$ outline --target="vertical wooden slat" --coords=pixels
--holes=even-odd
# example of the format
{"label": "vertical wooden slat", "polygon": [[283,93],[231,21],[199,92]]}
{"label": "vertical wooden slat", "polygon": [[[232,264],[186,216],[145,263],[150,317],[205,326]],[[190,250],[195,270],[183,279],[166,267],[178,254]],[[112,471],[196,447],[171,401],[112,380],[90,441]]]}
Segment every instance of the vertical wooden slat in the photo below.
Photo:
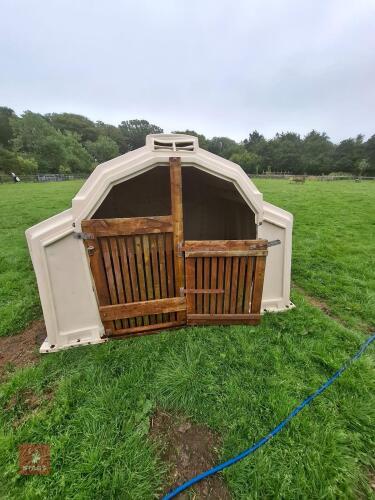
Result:
{"label": "vertical wooden slat", "polygon": [[[131,284],[131,280],[127,255],[126,243],[124,238],[119,238],[118,242],[121,262],[122,271],[123,275],[125,292],[125,303],[133,302],[133,298]],[[130,327],[135,327],[135,322],[134,318],[128,319]]]}
{"label": "vertical wooden slat", "polygon": [[[97,297],[100,306],[109,305],[111,304],[109,291],[108,289],[106,276],[102,258],[102,253],[98,239],[94,238],[96,239],[90,240],[85,240],[84,243],[87,250],[88,247],[92,248],[92,252],[89,257],[90,261],[90,267],[95,281],[95,285]],[[103,325],[106,331],[113,330],[115,326],[113,321],[103,321]]]}
{"label": "vertical wooden slat", "polygon": [[231,257],[226,257],[225,260],[225,280],[224,291],[225,289],[224,296],[224,312],[225,314],[229,313],[230,309],[230,303],[231,281],[232,259]]}
{"label": "vertical wooden slat", "polygon": [[[211,258],[209,257],[205,257],[204,259],[203,257],[204,273],[204,283],[203,287],[208,290],[210,286],[210,276]],[[210,296],[208,293],[204,294],[203,302],[204,308],[204,313],[207,314],[209,313]]]}
{"label": "vertical wooden slat", "polygon": [[244,305],[244,309],[243,312],[246,313],[250,313],[250,311],[251,303],[250,305],[252,287],[253,275],[253,261],[254,257],[247,257],[247,265],[245,283]]}
{"label": "vertical wooden slat", "polygon": [[[118,300],[118,304],[125,303],[125,296],[121,268],[117,243],[116,237],[110,237],[109,240],[110,247],[113,266],[115,280],[117,292]],[[122,320],[122,327],[126,329],[129,325],[127,319]]]}
{"label": "vertical wooden slat", "polygon": [[[168,296],[165,260],[165,249],[164,234],[159,234],[157,237],[158,246],[159,262],[160,279],[161,291],[161,298],[167,298]],[[167,322],[171,320],[168,313],[162,315],[163,319],[163,322]]]}
{"label": "vertical wooden slat", "polygon": [[[180,295],[184,286],[184,257],[182,252],[183,236],[183,218],[182,195],[182,184],[181,163],[181,159],[177,157],[172,157],[169,159],[170,171],[171,199],[171,204],[173,224],[174,254],[175,270],[175,283],[176,295]],[[186,315],[182,312],[177,312],[177,319],[182,321]]]}
{"label": "vertical wooden slat", "polygon": [[195,310],[195,293],[189,293],[189,289],[196,289],[195,282],[195,258],[188,258],[185,263],[186,269],[185,267],[186,273],[186,286],[187,290],[186,294],[187,310],[187,314],[193,314]]}
{"label": "vertical wooden slat", "polygon": [[237,298],[238,277],[239,257],[233,257],[232,275],[231,284],[231,290],[230,309],[230,313],[233,314],[236,312]]}
{"label": "vertical wooden slat", "polygon": [[260,312],[262,297],[264,277],[265,267],[266,261],[266,257],[262,256],[256,257],[254,275],[253,294],[251,306],[251,313],[256,314]]}
{"label": "vertical wooden slat", "polygon": [[[223,289],[224,287],[224,272],[225,262],[224,257],[219,257],[218,262],[217,284],[217,288],[219,289]],[[217,314],[221,314],[223,310],[224,294],[219,294],[216,299],[217,305]]]}
{"label": "vertical wooden slat", "polygon": [[[165,252],[166,260],[167,278],[168,296],[171,297],[175,296],[174,287],[174,272],[173,249],[173,235],[170,233],[166,233]],[[170,320],[175,322],[176,318],[176,313],[170,313]]]}
{"label": "vertical wooden slat", "polygon": [[[203,262],[201,257],[200,257],[196,259],[196,280],[198,290],[203,288]],[[198,294],[196,298],[196,312],[199,313],[203,313],[203,298],[202,294]]]}
{"label": "vertical wooden slat", "polygon": [[[134,251],[133,237],[127,237],[126,240],[128,257],[132,288],[133,300],[136,302],[140,300],[140,296],[139,292],[138,281],[136,266]],[[137,326],[142,326],[142,318],[137,316],[136,320]]]}
{"label": "vertical wooden slat", "polygon": [[236,312],[239,314],[243,312],[243,307],[244,285],[245,280],[246,264],[246,257],[240,257],[240,264],[239,271],[238,284],[237,303]]}
{"label": "vertical wooden slat", "polygon": [[[117,304],[118,302],[117,294],[111,258],[110,251],[107,238],[101,238],[101,246],[103,258],[108,285],[110,296],[111,304]],[[115,320],[115,326],[118,330],[122,328],[122,324],[120,320]]]}
{"label": "vertical wooden slat", "polygon": [[[152,266],[153,274],[153,281],[154,287],[155,299],[160,299],[161,297],[160,282],[159,271],[158,254],[158,250],[157,235],[150,235],[151,257]],[[156,322],[161,324],[162,320],[162,314],[158,314],[156,317]]]}
{"label": "vertical wooden slat", "polygon": [[[150,255],[149,240],[149,236],[150,235],[146,234],[142,236],[144,263],[147,288],[147,299],[150,300],[154,299],[154,292],[152,275]],[[150,324],[155,324],[156,319],[156,315],[150,315],[149,318]]]}
{"label": "vertical wooden slat", "polygon": [[[138,278],[139,287],[141,300],[147,300],[145,276],[143,258],[143,253],[142,244],[140,236],[135,236],[134,239],[136,259],[137,264]],[[149,325],[149,318],[146,314],[143,318],[144,325]]]}
{"label": "vertical wooden slat", "polygon": [[[212,257],[211,260],[211,276],[210,285],[211,289],[215,289],[218,287],[216,286],[217,280],[217,257]],[[216,305],[217,295],[213,293],[210,297],[210,314],[215,314],[216,310]]]}

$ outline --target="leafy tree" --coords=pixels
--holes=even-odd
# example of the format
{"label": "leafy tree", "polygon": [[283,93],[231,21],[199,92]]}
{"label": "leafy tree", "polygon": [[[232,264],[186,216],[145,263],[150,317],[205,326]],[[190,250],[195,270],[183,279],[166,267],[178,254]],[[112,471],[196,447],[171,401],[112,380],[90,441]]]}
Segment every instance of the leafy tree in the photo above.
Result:
{"label": "leafy tree", "polygon": [[302,161],[302,148],[303,144],[299,134],[291,132],[285,132],[287,133],[276,134],[275,138],[270,141],[271,148],[273,157],[271,166],[273,171],[287,171],[297,173],[304,173],[304,167]]}
{"label": "leafy tree", "polygon": [[121,130],[117,127],[113,125],[107,124],[101,121],[97,121],[95,125],[99,137],[104,136],[108,137],[114,141],[119,147],[123,139],[122,135]]}
{"label": "leafy tree", "polygon": [[11,119],[16,116],[13,110],[7,107],[0,107],[0,145],[6,147],[10,147],[13,136],[13,130],[11,124]]}
{"label": "leafy tree", "polygon": [[[44,172],[90,172],[94,162],[103,162],[117,155],[144,146],[147,134],[164,132],[161,128],[144,120],[133,120],[123,121],[118,127],[99,121],[95,123],[84,116],[71,113],[54,113],[43,115],[26,111],[19,117],[9,108],[0,106],[0,169],[4,171],[16,171],[20,173],[39,171]],[[244,141],[239,143],[227,137],[215,137],[209,139],[193,130],[187,130],[181,133],[198,137],[200,147],[240,164],[244,169],[250,173],[267,171],[316,174],[335,172],[351,173],[361,175],[375,175],[375,133],[365,143],[362,135],[341,141],[337,146],[332,143],[325,132],[321,133],[313,130],[302,139],[298,134],[291,132],[282,133],[269,140],[256,130],[252,131]]]}
{"label": "leafy tree", "polygon": [[36,160],[34,158],[30,157],[25,157],[21,155],[17,155],[17,159],[18,163],[17,172],[19,174],[32,175],[37,173],[38,171],[38,164]]}
{"label": "leafy tree", "polygon": [[120,147],[120,152],[123,153],[136,149],[145,145],[145,140],[147,135],[152,134],[163,133],[162,129],[156,125],[150,124],[147,120],[143,120],[133,119],[134,120],[122,121],[119,126],[122,136]]}
{"label": "leafy tree", "polygon": [[11,125],[13,130],[14,138],[12,142],[15,150],[33,154],[37,151],[39,143],[47,136],[56,134],[56,131],[42,115],[30,111],[26,111],[19,117],[13,117],[11,120]]}
{"label": "leafy tree", "polygon": [[38,165],[35,159],[26,157],[16,153],[14,151],[10,151],[0,146],[0,171],[9,174],[13,172],[19,175],[21,174],[25,174],[29,175],[34,174],[38,171]]}
{"label": "leafy tree", "polygon": [[61,164],[66,164],[67,160],[67,153],[63,139],[62,134],[55,133],[42,138],[37,145],[34,154],[38,159],[39,167],[39,171],[45,173],[54,173],[58,171]]}
{"label": "leafy tree", "polygon": [[61,164],[58,170],[58,173],[63,175],[67,175],[71,174],[71,170],[70,167],[62,165]]}
{"label": "leafy tree", "polygon": [[221,156],[228,159],[236,152],[242,152],[245,148],[231,139],[226,137],[214,137],[208,141],[208,150],[213,153]]}
{"label": "leafy tree", "polygon": [[247,151],[254,153],[260,158],[259,167],[261,171],[266,171],[273,163],[273,159],[272,148],[270,142],[265,139],[263,135],[255,130],[249,134],[249,138],[244,140],[243,144]]}
{"label": "leafy tree", "polygon": [[324,173],[328,174],[332,169],[333,159],[335,147],[325,132],[321,133],[313,130],[306,135],[303,141],[302,159],[303,167],[306,173],[314,175],[318,175]]}
{"label": "leafy tree", "polygon": [[230,158],[231,161],[238,164],[242,167],[245,172],[250,173],[258,173],[261,161],[261,158],[256,154],[252,152],[245,151],[239,152],[233,154]]}
{"label": "leafy tree", "polygon": [[367,159],[363,158],[364,159],[359,160],[356,167],[356,172],[358,176],[363,176],[369,169],[369,163]]}
{"label": "leafy tree", "polygon": [[364,145],[364,148],[366,156],[368,160],[369,164],[367,172],[368,175],[375,175],[375,134],[368,139]]}
{"label": "leafy tree", "polygon": [[86,173],[91,171],[93,166],[93,162],[92,158],[86,149],[79,143],[75,134],[68,133],[62,134],[64,145],[66,152],[66,160],[63,164],[69,167],[73,173]]}
{"label": "leafy tree", "polygon": [[27,111],[19,119],[18,117],[11,122],[14,130],[14,137],[13,141],[14,147],[17,152],[23,152],[35,158],[39,166],[39,172],[58,172],[60,165],[68,166],[72,172],[87,172],[91,170],[92,160],[89,154],[79,142],[77,136],[69,132],[63,133],[55,128],[41,115]]}
{"label": "leafy tree", "polygon": [[334,166],[334,170],[346,173],[354,173],[359,161],[364,157],[365,149],[363,142],[363,135],[358,135],[355,139],[353,138],[346,139],[340,142],[340,144],[336,147],[335,156]]}
{"label": "leafy tree", "polygon": [[267,142],[262,134],[261,134],[256,130],[255,130],[249,134],[249,138],[243,141],[245,148],[249,151],[259,154],[266,143]]}
{"label": "leafy tree", "polygon": [[94,122],[87,118],[81,115],[70,113],[53,113],[45,115],[45,116],[48,121],[54,128],[63,132],[70,132],[77,135],[82,142],[90,141],[94,141],[99,137],[99,132]]}
{"label": "leafy tree", "polygon": [[86,148],[91,155],[97,163],[102,163],[119,155],[119,148],[116,142],[107,136],[101,136],[94,142],[90,142],[90,141],[86,143]]}

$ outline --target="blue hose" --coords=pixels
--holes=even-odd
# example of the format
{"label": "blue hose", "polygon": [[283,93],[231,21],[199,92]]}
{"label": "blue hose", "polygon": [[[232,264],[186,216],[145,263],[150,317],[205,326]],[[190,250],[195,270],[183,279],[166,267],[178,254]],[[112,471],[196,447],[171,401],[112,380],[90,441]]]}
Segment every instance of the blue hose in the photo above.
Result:
{"label": "blue hose", "polygon": [[339,370],[313,393],[302,402],[280,423],[268,434],[256,442],[249,448],[245,450],[236,456],[200,474],[194,477],[176,488],[164,496],[162,500],[168,500],[173,498],[183,491],[204,479],[234,464],[248,456],[265,444],[273,437],[281,431],[289,422],[295,416],[306,406],[322,393],[356,360],[362,355],[367,348],[375,339],[375,333],[363,343],[358,351],[350,358],[349,358]]}

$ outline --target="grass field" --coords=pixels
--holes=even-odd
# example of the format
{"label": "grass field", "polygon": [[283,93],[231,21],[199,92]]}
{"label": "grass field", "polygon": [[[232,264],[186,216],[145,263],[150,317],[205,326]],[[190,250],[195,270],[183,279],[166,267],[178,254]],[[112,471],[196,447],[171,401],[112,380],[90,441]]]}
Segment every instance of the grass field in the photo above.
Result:
{"label": "grass field", "polygon": [[[220,459],[228,458],[268,432],[301,400],[332,374],[366,337],[365,332],[374,327],[375,305],[374,224],[375,184],[349,182],[292,184],[276,180],[256,181],[267,200],[293,212],[295,219],[293,258],[293,281],[309,294],[323,300],[346,327],[310,305],[299,291],[292,293],[296,309],[277,315],[266,315],[258,328],[244,326],[189,328],[125,342],[114,342],[44,356],[38,364],[15,371],[0,387],[0,498],[152,499],[161,491],[166,472],[153,442],[148,437],[150,417],[157,406],[186,415],[193,421],[205,424],[222,436]],[[226,470],[223,475],[233,498],[371,498],[369,474],[375,467],[375,357],[373,348],[329,390],[295,419],[280,435],[250,458]],[[26,227],[69,206],[69,201],[80,185],[77,181],[58,184],[0,186],[0,333],[5,336],[16,332],[40,313],[34,279],[23,234]],[[19,476],[17,472],[17,445],[24,442],[49,443],[52,451],[52,473],[48,476]],[[25,394],[33,394],[38,402],[31,410],[25,402]]]}

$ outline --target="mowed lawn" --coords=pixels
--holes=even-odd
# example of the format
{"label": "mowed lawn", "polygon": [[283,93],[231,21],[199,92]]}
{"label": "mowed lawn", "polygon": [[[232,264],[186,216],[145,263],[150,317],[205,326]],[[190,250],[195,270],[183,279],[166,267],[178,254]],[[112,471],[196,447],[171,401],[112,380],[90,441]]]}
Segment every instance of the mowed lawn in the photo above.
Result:
{"label": "mowed lawn", "polygon": [[[207,425],[221,436],[220,461],[231,457],[268,432],[331,374],[356,350],[374,325],[375,183],[333,182],[310,182],[295,186],[286,181],[257,180],[256,184],[264,193],[265,199],[293,212],[295,219],[293,258],[293,281],[310,295],[321,298],[346,327],[308,303],[300,292],[294,291],[292,298],[297,307],[283,314],[265,316],[259,328],[244,326],[187,328],[157,335],[70,350],[42,357],[38,364],[12,372],[0,388],[0,498],[155,499],[165,483],[166,467],[160,460],[157,446],[148,436],[150,420],[156,407],[183,414],[193,421]],[[371,349],[327,391],[293,420],[283,432],[252,456],[223,472],[223,476],[233,498],[369,498],[374,495],[370,485],[370,475],[375,469],[375,348]],[[0,186],[0,335],[13,334],[41,313],[32,270],[24,238],[24,230],[32,224],[69,206],[72,195],[79,189],[80,183],[69,182],[58,184]],[[18,445],[26,442],[51,444],[52,470],[49,476],[18,476]],[[37,403],[28,405],[31,394]]]}

